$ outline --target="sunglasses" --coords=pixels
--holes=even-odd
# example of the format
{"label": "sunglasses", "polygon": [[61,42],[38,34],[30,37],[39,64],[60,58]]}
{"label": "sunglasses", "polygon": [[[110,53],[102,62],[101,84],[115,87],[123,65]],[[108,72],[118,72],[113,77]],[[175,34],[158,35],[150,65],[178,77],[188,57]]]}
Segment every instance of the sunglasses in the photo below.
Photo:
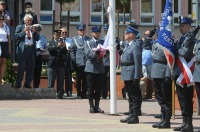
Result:
{"label": "sunglasses", "polygon": [[0,19],[0,20],[4,20],[5,19]]}
{"label": "sunglasses", "polygon": [[66,32],[62,32],[60,33],[67,34],[67,32]]}

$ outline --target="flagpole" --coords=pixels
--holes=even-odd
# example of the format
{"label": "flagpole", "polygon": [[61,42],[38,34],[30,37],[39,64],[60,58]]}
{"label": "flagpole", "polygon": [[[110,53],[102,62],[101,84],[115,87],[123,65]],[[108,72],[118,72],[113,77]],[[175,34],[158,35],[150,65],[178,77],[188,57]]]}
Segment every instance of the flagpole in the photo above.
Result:
{"label": "flagpole", "polygon": [[108,10],[109,14],[109,23],[110,37],[109,41],[110,51],[110,114],[117,114],[117,109],[116,105],[117,107],[116,96],[116,54],[115,39],[116,34],[115,25],[116,25],[115,22],[115,0],[109,0],[109,6]]}
{"label": "flagpole", "polygon": [[[173,78],[172,83],[172,119],[175,120],[175,81]],[[174,0],[172,0],[172,34],[174,31]],[[173,68],[171,72],[173,76],[174,72],[173,74],[174,71]]]}

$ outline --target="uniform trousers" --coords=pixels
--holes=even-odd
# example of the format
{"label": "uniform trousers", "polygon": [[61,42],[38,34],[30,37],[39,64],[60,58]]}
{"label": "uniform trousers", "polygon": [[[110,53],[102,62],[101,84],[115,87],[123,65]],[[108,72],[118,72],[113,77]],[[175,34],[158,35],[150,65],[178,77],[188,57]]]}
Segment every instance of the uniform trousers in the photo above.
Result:
{"label": "uniform trousers", "polygon": [[128,80],[130,81],[124,81],[125,86],[128,93],[129,110],[130,114],[132,114],[135,118],[135,116],[139,116],[141,109],[142,98],[141,95],[140,85],[139,83],[137,84],[135,83],[134,85],[133,80]]}
{"label": "uniform trousers", "polygon": [[49,67],[48,70],[48,88],[52,88],[54,87],[56,76],[57,78],[57,97],[62,97],[64,93],[64,87],[63,89],[64,85],[64,67],[52,67],[54,68]]}
{"label": "uniform trousers", "polygon": [[102,90],[102,97],[107,98],[108,90],[109,90],[109,86],[108,81],[111,79],[108,79],[108,74],[110,70],[110,67],[108,66],[104,66],[105,71],[103,81],[104,79]]}
{"label": "uniform trousers", "polygon": [[193,114],[193,97],[194,87],[192,86],[187,87],[186,83],[183,88],[178,85],[176,85],[176,91],[178,98],[182,114],[182,116],[187,116],[191,117]]}
{"label": "uniform trousers", "polygon": [[68,94],[72,94],[72,75],[71,71],[69,67],[66,67],[64,72],[65,74],[65,93]]}
{"label": "uniform trousers", "polygon": [[166,115],[166,114],[170,116],[171,116],[172,112],[172,85],[171,80],[169,83],[165,83],[165,79],[161,78],[154,78],[153,81],[154,81],[155,95],[155,96],[157,100],[159,105],[160,105],[161,109],[161,113],[162,115]]}
{"label": "uniform trousers", "polygon": [[103,82],[103,74],[101,73],[102,74],[88,73],[87,71],[86,75],[87,85],[87,95],[89,100],[95,99],[93,100],[98,101],[100,100],[101,90]]}
{"label": "uniform trousers", "polygon": [[200,82],[195,82],[196,91],[199,105],[200,108]]}
{"label": "uniform trousers", "polygon": [[24,50],[23,53],[20,53],[20,51],[18,51],[18,68],[17,73],[16,86],[20,86],[21,88],[21,83],[23,79],[24,71],[26,71],[26,74],[24,86],[25,87],[29,88],[31,84],[33,77],[34,68],[35,62],[35,50],[34,46],[24,46]]}
{"label": "uniform trousers", "polygon": [[40,79],[42,68],[42,57],[43,56],[40,55],[36,56],[35,61],[34,72],[33,87],[35,88],[39,88],[40,83]]}
{"label": "uniform trousers", "polygon": [[76,84],[77,92],[77,96],[82,96],[82,97],[86,96],[87,89],[86,74],[84,70],[85,68],[85,66],[78,66],[76,70]]}

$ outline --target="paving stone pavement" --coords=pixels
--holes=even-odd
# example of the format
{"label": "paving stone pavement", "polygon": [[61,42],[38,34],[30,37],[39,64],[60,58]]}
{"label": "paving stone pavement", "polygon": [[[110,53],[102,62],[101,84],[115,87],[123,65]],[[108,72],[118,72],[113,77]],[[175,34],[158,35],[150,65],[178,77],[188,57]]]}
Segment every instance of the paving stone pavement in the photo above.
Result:
{"label": "paving stone pavement", "polygon": [[[143,101],[142,108],[142,116],[139,116],[140,124],[122,124],[119,120],[126,117],[123,113],[128,111],[128,104],[127,100],[119,99],[117,101],[117,115],[110,115],[110,99],[101,99],[100,106],[105,112],[104,114],[90,114],[89,111],[88,99],[77,99],[75,94],[74,96],[70,98],[58,99],[41,99],[19,100],[0,100],[0,132],[171,132],[174,130],[172,128],[179,126],[182,120],[180,115],[180,111],[176,110],[176,120],[171,120],[171,129],[162,129],[152,128],[152,124],[159,121],[159,119],[155,119],[152,115],[159,113],[160,109],[156,100],[149,100]],[[197,116],[194,112],[194,118],[193,123],[195,132],[200,131],[200,116]]]}

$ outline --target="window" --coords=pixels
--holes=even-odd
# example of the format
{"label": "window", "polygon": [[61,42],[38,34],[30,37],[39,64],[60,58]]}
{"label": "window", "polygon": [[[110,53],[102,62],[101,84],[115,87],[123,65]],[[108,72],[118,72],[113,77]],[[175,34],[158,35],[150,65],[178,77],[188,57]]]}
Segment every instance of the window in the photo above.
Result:
{"label": "window", "polygon": [[[173,12],[174,20],[174,25],[178,25],[179,21],[178,23],[178,18],[180,15],[181,9],[180,4],[181,6],[181,0],[174,0],[174,14]],[[162,0],[162,10],[161,10],[163,13],[165,5],[166,4],[166,0]]]}
{"label": "window", "polygon": [[140,7],[141,11],[141,15],[140,20],[141,25],[153,25],[154,23],[154,4],[155,6],[154,0],[142,0],[140,1],[141,9]]}
{"label": "window", "polygon": [[120,0],[116,0],[116,10],[120,11],[119,12],[119,20],[120,24],[123,24],[124,17],[123,10],[123,5],[125,8],[124,7],[125,17],[125,23],[130,21],[131,17],[130,19],[131,13],[130,15],[131,9],[131,5],[132,5],[130,0],[127,1],[127,3],[121,3],[124,2]]}
{"label": "window", "polygon": [[90,23],[93,24],[100,24],[98,25],[102,24],[102,12],[103,14],[102,9],[103,4],[102,1],[104,0],[90,0],[90,9],[91,17],[90,15],[91,19],[90,17]]}
{"label": "window", "polygon": [[75,2],[70,4],[66,3],[65,2],[62,6],[62,11],[63,9],[62,14],[62,19],[63,23],[66,23],[67,22],[68,14],[68,10],[70,10],[70,24],[79,24],[81,22],[82,18],[81,12],[82,8],[81,9],[82,5],[81,7],[82,0],[75,0]]}
{"label": "window", "polygon": [[199,12],[197,13],[197,7],[196,2],[198,1],[194,0],[188,0],[188,16],[190,19],[191,17],[193,21],[192,25],[194,26],[200,22],[198,21],[197,20],[197,16],[198,14],[198,18],[200,18],[200,10],[199,11],[200,8],[200,3],[198,6],[198,10]]}
{"label": "window", "polygon": [[54,0],[40,0],[40,23],[43,24],[52,24],[53,22],[53,14]]}

